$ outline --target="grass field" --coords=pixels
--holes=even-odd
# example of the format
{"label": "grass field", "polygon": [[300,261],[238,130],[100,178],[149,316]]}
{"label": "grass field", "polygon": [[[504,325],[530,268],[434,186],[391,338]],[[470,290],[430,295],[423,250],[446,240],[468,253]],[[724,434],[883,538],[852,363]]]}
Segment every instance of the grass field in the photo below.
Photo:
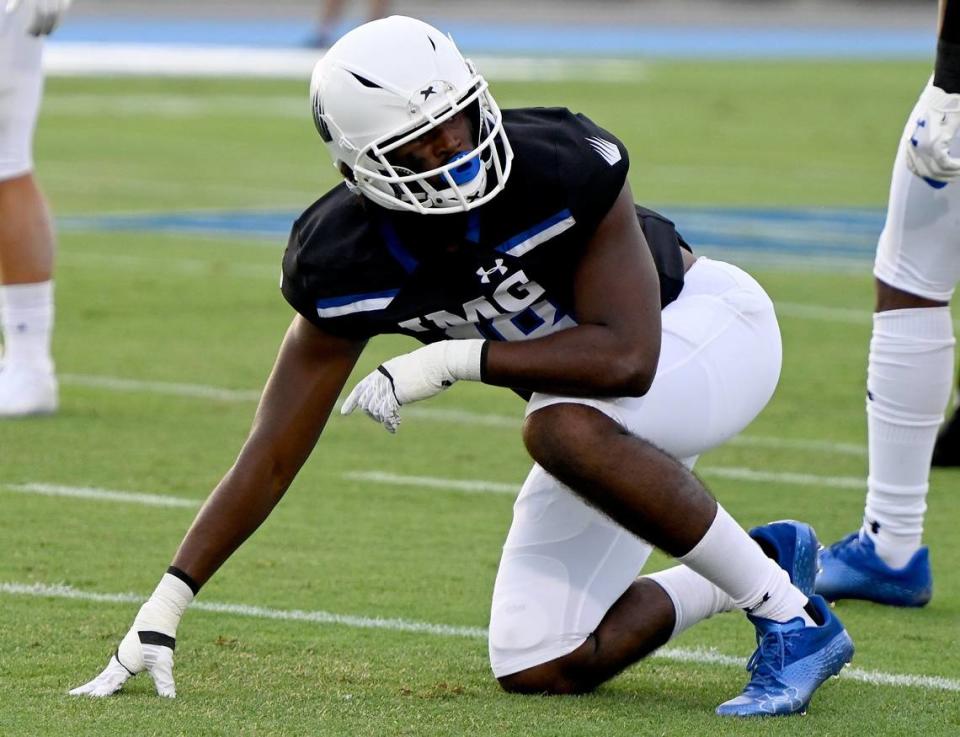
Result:
{"label": "grass field", "polygon": [[[720,616],[684,634],[663,656],[641,663],[590,696],[547,698],[504,695],[490,675],[483,635],[499,552],[511,515],[510,487],[519,485],[529,466],[517,432],[523,407],[509,392],[467,384],[410,411],[397,437],[361,417],[333,418],[312,458],[274,515],[207,586],[179,630],[176,701],[157,699],[146,676],[133,680],[115,700],[77,700],[65,694],[99,670],[159,577],[199,504],[236,456],[290,312],[276,288],[282,242],[137,232],[66,231],[61,234],[55,351],[63,377],[62,410],[56,417],[0,424],[0,735],[648,735],[956,735],[960,730],[960,557],[955,530],[960,511],[956,472],[934,472],[927,525],[936,579],[935,601],[922,611],[897,611],[855,602],[837,606],[858,647],[853,669],[818,692],[808,716],[757,723],[729,722],[713,716],[714,706],[742,689],[753,630],[739,615]],[[632,153],[632,184],[638,200],[653,206],[883,206],[897,133],[927,72],[923,64],[729,63],[644,65],[633,83],[492,84],[500,105],[561,104],[586,112],[625,139]],[[279,83],[53,79],[49,82],[37,143],[38,170],[59,215],[228,209],[297,209],[334,183],[333,172],[310,123],[302,85]],[[698,469],[717,496],[746,525],[788,516],[809,520],[827,542],[854,528],[861,518],[865,470],[863,397],[872,292],[869,262],[860,269],[751,268],[782,308],[785,366],[776,398],[742,438],[703,457]],[[388,337],[373,342],[357,368],[357,378],[412,342]],[[104,491],[167,496],[167,506],[146,506],[141,498],[88,498]],[[89,497],[48,496],[54,485]],[[435,487],[403,477],[447,478]]]}

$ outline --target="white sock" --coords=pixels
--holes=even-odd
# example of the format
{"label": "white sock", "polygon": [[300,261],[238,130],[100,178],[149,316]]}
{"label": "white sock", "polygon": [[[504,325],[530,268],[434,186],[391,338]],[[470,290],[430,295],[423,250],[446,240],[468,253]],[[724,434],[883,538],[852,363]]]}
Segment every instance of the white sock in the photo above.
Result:
{"label": "white sock", "polygon": [[727,512],[718,504],[716,517],[705,535],[693,549],[678,560],[714,584],[731,597],[735,606],[755,616],[782,622],[801,616],[807,625],[816,624],[803,608],[809,601],[789,580],[788,574],[776,564]]}
{"label": "white sock", "polygon": [[868,366],[867,405],[869,444],[869,476],[863,530],[874,542],[878,556],[893,568],[903,568],[921,545],[931,458],[939,427],[949,400],[953,380],[954,334],[949,307],[894,310],[875,314]]}
{"label": "white sock", "polygon": [[643,577],[651,580],[661,587],[672,601],[675,611],[675,625],[671,635],[671,639],[695,624],[719,613],[729,611],[735,608],[735,603],[729,595],[686,566],[680,565],[669,569],[649,574]]}
{"label": "white sock", "polygon": [[0,286],[0,320],[4,341],[4,364],[10,366],[15,365],[53,372],[53,365],[51,351],[51,342],[54,317],[53,281]]}

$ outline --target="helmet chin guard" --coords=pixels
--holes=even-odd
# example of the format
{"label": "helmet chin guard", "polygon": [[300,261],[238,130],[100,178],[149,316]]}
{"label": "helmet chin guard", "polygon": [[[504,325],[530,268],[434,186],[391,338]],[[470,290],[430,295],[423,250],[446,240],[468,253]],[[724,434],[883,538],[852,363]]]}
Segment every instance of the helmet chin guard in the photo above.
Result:
{"label": "helmet chin guard", "polygon": [[[488,83],[460,53],[451,39],[427,24],[399,15],[362,25],[341,38],[315,66],[311,86],[314,121],[339,170],[344,164],[352,174],[351,187],[384,208],[430,214],[465,212],[486,203],[504,188],[511,169],[513,153],[502,126],[502,115],[488,89]],[[459,153],[435,169],[417,173],[391,163],[387,156],[463,111],[470,113],[477,146]]]}

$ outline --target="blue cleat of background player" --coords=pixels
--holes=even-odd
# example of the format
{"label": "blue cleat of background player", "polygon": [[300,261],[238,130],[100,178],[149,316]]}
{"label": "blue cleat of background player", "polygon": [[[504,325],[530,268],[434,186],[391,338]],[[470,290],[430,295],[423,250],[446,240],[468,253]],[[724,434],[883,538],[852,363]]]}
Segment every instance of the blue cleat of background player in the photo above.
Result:
{"label": "blue cleat of background player", "polygon": [[748,533],[761,547],[767,555],[777,561],[778,565],[788,572],[791,581],[802,593],[808,597],[814,593],[814,587],[817,574],[817,556],[821,546],[814,530],[809,524],[792,520],[783,520],[752,528]]}
{"label": "blue cleat of background player", "polygon": [[921,607],[928,603],[932,596],[932,578],[928,547],[920,547],[904,568],[894,569],[887,565],[876,553],[873,541],[859,532],[854,532],[821,552],[819,558],[821,569],[816,582],[816,592],[831,601],[841,599],[860,599],[888,605],[906,607]]}
{"label": "blue cleat of background player", "polygon": [[747,615],[757,629],[757,649],[749,660],[747,668],[751,673],[751,679],[741,695],[720,705],[716,711],[718,715],[743,717],[785,715],[805,712],[815,690],[830,677],[836,675],[852,659],[854,648],[852,641],[842,624],[822,597],[814,595],[808,599],[820,625],[808,626],[798,617],[784,623]]}

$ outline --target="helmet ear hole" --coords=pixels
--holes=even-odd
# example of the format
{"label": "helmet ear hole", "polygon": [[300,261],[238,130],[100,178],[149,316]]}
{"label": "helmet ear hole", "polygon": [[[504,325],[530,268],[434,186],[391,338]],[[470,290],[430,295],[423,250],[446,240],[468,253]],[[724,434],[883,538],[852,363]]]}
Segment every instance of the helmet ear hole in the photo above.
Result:
{"label": "helmet ear hole", "polygon": [[353,171],[346,163],[341,161],[339,164],[338,169],[344,179],[351,183],[356,183],[355,175]]}
{"label": "helmet ear hole", "polygon": [[323,116],[323,104],[320,94],[315,93],[313,97],[313,118],[316,129],[324,143],[328,143],[332,142],[332,137],[327,124]]}

